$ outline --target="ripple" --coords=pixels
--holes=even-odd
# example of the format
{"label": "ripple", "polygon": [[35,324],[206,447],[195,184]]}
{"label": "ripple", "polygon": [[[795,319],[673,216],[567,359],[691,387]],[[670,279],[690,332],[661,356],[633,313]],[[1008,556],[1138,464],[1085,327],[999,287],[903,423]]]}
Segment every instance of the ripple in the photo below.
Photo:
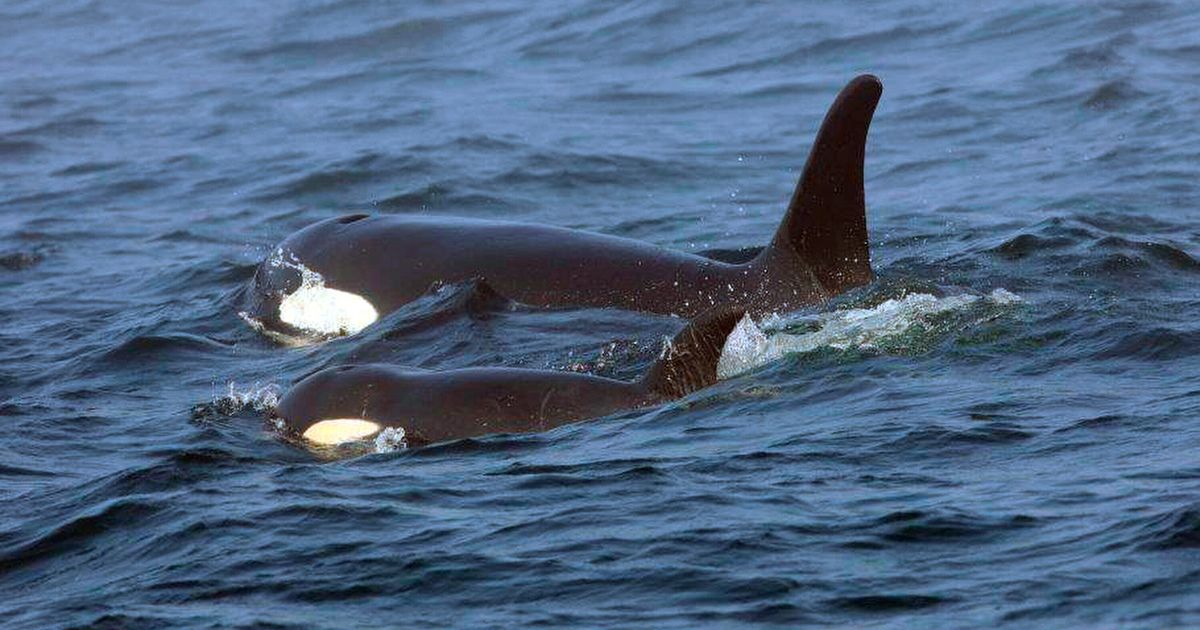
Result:
{"label": "ripple", "polygon": [[0,253],[0,268],[10,271],[22,271],[30,269],[41,263],[45,258],[43,251],[35,249],[27,251],[15,251]]}
{"label": "ripple", "polygon": [[913,594],[881,594],[834,598],[826,601],[827,605],[838,608],[848,610],[874,613],[904,610],[916,610],[938,606],[951,600],[942,597]]}
{"label": "ripple", "polygon": [[1039,253],[1059,250],[1077,245],[1076,241],[1070,238],[1060,236],[1056,237],[1044,237],[1033,234],[1020,234],[987,251],[996,254],[1009,260],[1019,260]]}
{"label": "ripple", "polygon": [[170,358],[182,358],[191,353],[229,349],[232,345],[203,336],[189,333],[176,332],[172,333],[138,335],[123,342],[105,353],[105,360],[117,364],[129,362],[142,363],[149,356],[154,356],[160,361]]}
{"label": "ripple", "polygon": [[27,127],[13,133],[13,135],[36,137],[69,138],[74,139],[96,131],[107,124],[103,121],[95,118],[83,116],[84,117],[66,117],[54,120],[38,125]]}
{"label": "ripple", "polygon": [[105,502],[100,508],[74,516],[36,535],[29,541],[0,553],[0,559],[9,570],[23,568],[34,563],[70,553],[81,552],[85,555],[94,554],[99,542],[120,532],[143,527],[165,510],[164,506],[158,502],[132,499],[122,499]]}
{"label": "ripple", "polygon": [[916,45],[915,41],[946,33],[956,28],[958,24],[948,23],[917,27],[907,26],[899,26],[850,35],[823,38],[811,43],[804,43],[789,50],[747,61],[741,61],[693,73],[695,77],[709,78],[760,70],[781,65],[802,64],[814,56],[829,55],[842,51],[862,51],[877,46]]}
{"label": "ripple", "polygon": [[347,187],[400,177],[410,178],[426,171],[431,164],[422,158],[410,157],[396,157],[375,153],[368,153],[352,159],[337,162],[274,185],[254,197],[260,201],[279,201],[323,195],[345,195]]}
{"label": "ripple", "polygon": [[1177,509],[1154,517],[1144,524],[1140,536],[1140,548],[1148,550],[1166,550],[1200,548],[1200,506],[1193,505]]}
{"label": "ripple", "polygon": [[545,183],[555,188],[586,188],[597,185],[633,184],[650,180],[686,176],[691,172],[678,163],[630,155],[608,154],[586,154],[538,152],[527,156],[518,167],[491,178],[489,184],[500,187]]}
{"label": "ripple", "polygon": [[1135,88],[1132,82],[1124,80],[1113,80],[1105,83],[1091,91],[1084,101],[1084,106],[1090,109],[1105,111],[1116,109],[1128,106],[1145,96],[1143,92]]}
{"label": "ripple", "polygon": [[460,213],[482,210],[499,211],[514,209],[518,206],[507,198],[478,193],[462,192],[447,184],[430,184],[413,191],[393,195],[372,201],[370,205],[374,208],[390,212],[419,212],[445,210],[449,212]]}
{"label": "ripple", "polygon": [[900,438],[880,447],[884,452],[919,452],[930,454],[945,450],[955,450],[980,446],[1019,443],[1033,438],[1036,434],[1005,423],[995,423],[990,425],[962,430],[945,427],[931,426],[913,429]]}
{"label": "ripple", "polygon": [[1085,431],[1106,430],[1132,426],[1137,426],[1136,419],[1126,416],[1118,414],[1106,414],[1082,419],[1074,422],[1068,426],[1054,431],[1060,433],[1079,431]]}
{"label": "ripple", "polygon": [[163,493],[192,488],[200,481],[212,479],[225,479],[244,465],[251,463],[252,459],[237,455],[227,450],[212,448],[202,448],[165,453],[159,456],[159,461],[142,467],[123,471],[86,485],[87,498],[96,501],[132,496]]}
{"label": "ripple", "polygon": [[110,162],[81,162],[62,169],[53,173],[52,175],[68,177],[92,174],[112,170],[126,165],[128,163],[121,161],[112,161]]}
{"label": "ripple", "polygon": [[892,543],[952,543],[965,539],[983,539],[1034,526],[1038,522],[1034,518],[1022,515],[1005,518],[986,518],[964,512],[897,511],[884,516],[877,520],[874,528],[878,531],[878,539]]}
{"label": "ripple", "polygon": [[1193,357],[1200,353],[1200,330],[1181,331],[1162,327],[1154,327],[1147,330],[1141,330],[1121,336],[1116,342],[1091,356],[1096,360],[1119,359],[1135,359],[1151,361],[1168,361]]}
{"label": "ripple", "polygon": [[338,60],[366,55],[376,55],[380,50],[401,51],[421,51],[442,42],[470,26],[495,21],[513,14],[506,11],[477,11],[472,13],[460,13],[451,19],[435,17],[404,19],[358,33],[327,38],[291,39],[246,51],[240,54],[242,60],[250,62],[279,57],[318,60]]}
{"label": "ripple", "polygon": [[[1185,627],[1196,626],[1197,483],[1200,225],[1197,211],[1199,14],[1184,0],[976,5],[902,2],[731,5],[723,2],[383,3],[361,0],[261,2],[248,11],[151,2],[132,12],[94,0],[0,6],[6,64],[0,101],[0,463],[0,593],[7,624],[23,627],[196,627],[356,625],[684,628],[721,626],[942,627]],[[781,317],[781,334],[808,334],[829,319],[921,293],[939,300],[1009,288],[1024,305],[927,318],[886,344],[795,354],[685,400],[537,435],[494,436],[393,453],[309,451],[277,437],[267,416],[280,387],[318,368],[366,358],[431,369],[489,365],[559,369],[636,379],[681,321],[606,309],[541,310],[514,305],[478,283],[439,287],[357,336],[314,347],[279,347],[261,339],[235,318],[257,265],[282,236],[333,213],[443,213],[580,226],[741,263],[774,231],[819,118],[842,80],[873,71],[887,84],[867,145],[866,188],[875,282],[856,293]],[[415,264],[398,250],[393,265]]]}
{"label": "ripple", "polygon": [[[2,464],[0,464],[0,476],[13,477],[55,477],[58,475],[53,472]],[[1,413],[0,415],[9,415]]]}
{"label": "ripple", "polygon": [[7,139],[0,137],[0,159],[22,159],[43,150],[43,146],[35,142],[27,140]]}

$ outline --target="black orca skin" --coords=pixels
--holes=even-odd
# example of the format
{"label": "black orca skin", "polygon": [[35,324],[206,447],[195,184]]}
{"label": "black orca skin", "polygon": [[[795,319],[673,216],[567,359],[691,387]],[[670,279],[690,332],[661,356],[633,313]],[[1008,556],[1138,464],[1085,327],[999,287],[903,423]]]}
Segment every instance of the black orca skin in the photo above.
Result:
{"label": "black orca skin", "polygon": [[416,446],[495,433],[519,433],[539,431],[628,409],[662,404],[717,382],[717,365],[727,337],[746,312],[741,307],[718,307],[693,320],[673,339],[657,362],[638,381],[628,382],[573,372],[508,368],[476,368],[442,371],[421,371],[381,364],[330,367],[303,379],[287,392],[274,412],[289,434],[323,444],[335,444],[345,440],[340,437],[316,437],[321,423],[328,421],[364,421],[372,425],[369,431],[353,436],[365,439],[384,429],[401,430],[407,445]]}
{"label": "black orca skin", "polygon": [[831,105],[819,131],[782,222],[770,244],[750,262],[731,264],[630,239],[543,225],[450,217],[350,215],[318,222],[291,235],[280,244],[276,256],[260,265],[250,288],[248,314],[270,331],[301,336],[312,332],[280,318],[281,303],[301,285],[301,266],[319,275],[326,287],[360,296],[381,316],[419,297],[436,284],[478,280],[508,299],[535,307],[608,307],[691,318],[715,306],[744,305],[755,315],[820,304],[837,294],[872,281],[862,176],[867,133],[883,88],[879,80],[869,74],[850,80]]}

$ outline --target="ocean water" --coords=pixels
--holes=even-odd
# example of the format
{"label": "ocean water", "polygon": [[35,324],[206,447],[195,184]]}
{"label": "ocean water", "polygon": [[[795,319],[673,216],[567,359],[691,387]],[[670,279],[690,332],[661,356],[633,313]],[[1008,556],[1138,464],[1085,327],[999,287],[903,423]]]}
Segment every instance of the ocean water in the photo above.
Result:
{"label": "ocean water", "polygon": [[[389,3],[350,0],[188,3],[13,0],[0,8],[0,626],[15,628],[743,627],[1184,627],[1200,625],[1200,10],[1193,2],[780,2],[636,1]],[[431,369],[491,365],[571,369],[631,379],[642,372],[680,320],[618,311],[505,308],[465,285],[434,292],[352,337],[314,346],[279,345],[239,318],[245,284],[276,242],[307,223],[350,211],[514,219],[594,230],[695,252],[756,247],[774,232],[823,112],[843,83],[862,71],[878,74],[886,86],[868,144],[866,182],[875,283],[824,308],[784,314],[745,330],[731,378],[681,401],[533,435],[498,436],[409,450],[384,445],[322,453],[279,439],[266,415],[295,379],[322,366],[380,360]]]}

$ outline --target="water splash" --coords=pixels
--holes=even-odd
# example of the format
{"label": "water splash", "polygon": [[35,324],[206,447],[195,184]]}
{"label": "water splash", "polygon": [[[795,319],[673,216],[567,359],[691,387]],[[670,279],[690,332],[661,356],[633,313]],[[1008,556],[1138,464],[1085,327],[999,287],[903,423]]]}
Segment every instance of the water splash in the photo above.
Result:
{"label": "water splash", "polygon": [[273,411],[278,404],[280,399],[280,387],[273,383],[262,384],[257,381],[244,390],[239,390],[235,382],[231,381],[227,385],[227,391],[225,395],[214,399],[215,404],[224,405],[237,411],[247,409],[262,413]]}
{"label": "water splash", "polygon": [[[222,394],[216,393],[215,387],[211,402],[195,405],[192,410],[193,419],[210,421],[233,417],[247,411],[269,416],[279,403],[281,389],[274,383],[263,384],[256,382],[245,389],[239,388],[235,382],[231,381],[227,385],[227,391]],[[274,420],[277,429],[282,429],[281,420]]]}
{"label": "water splash", "polygon": [[798,323],[773,314],[757,326],[749,316],[741,320],[727,339],[717,369],[719,379],[727,378],[750,371],[794,353],[803,353],[826,347],[841,350],[853,348],[863,350],[879,350],[915,331],[938,329],[944,317],[955,314],[969,315],[973,308],[984,307],[981,317],[973,321],[984,321],[995,316],[995,308],[1022,303],[1021,297],[1003,289],[996,289],[986,296],[968,294],[939,297],[930,294],[918,293],[887,300],[872,308],[854,308],[823,313],[804,323],[812,330],[799,333],[780,332]]}
{"label": "water splash", "polygon": [[407,449],[406,434],[403,428],[399,427],[386,427],[378,433],[374,440],[375,451],[378,453],[387,453]]}

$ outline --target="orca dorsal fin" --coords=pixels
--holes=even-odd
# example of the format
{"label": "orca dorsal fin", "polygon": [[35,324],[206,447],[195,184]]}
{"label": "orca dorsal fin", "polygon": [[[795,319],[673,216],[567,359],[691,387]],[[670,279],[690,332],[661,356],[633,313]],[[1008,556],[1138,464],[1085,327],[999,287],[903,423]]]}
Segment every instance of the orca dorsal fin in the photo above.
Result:
{"label": "orca dorsal fin", "polygon": [[870,282],[872,277],[866,223],[863,167],[868,130],[882,91],[882,83],[874,75],[860,75],[849,82],[840,92],[824,118],[794,192],[785,217],[772,243],[771,248],[790,246],[811,270],[822,287],[831,295]]}
{"label": "orca dorsal fin", "polygon": [[665,347],[662,355],[642,380],[642,385],[654,393],[669,399],[679,398],[704,387],[714,384],[717,380],[717,367],[726,339],[747,311],[743,306],[724,306],[711,309],[694,318]]}

